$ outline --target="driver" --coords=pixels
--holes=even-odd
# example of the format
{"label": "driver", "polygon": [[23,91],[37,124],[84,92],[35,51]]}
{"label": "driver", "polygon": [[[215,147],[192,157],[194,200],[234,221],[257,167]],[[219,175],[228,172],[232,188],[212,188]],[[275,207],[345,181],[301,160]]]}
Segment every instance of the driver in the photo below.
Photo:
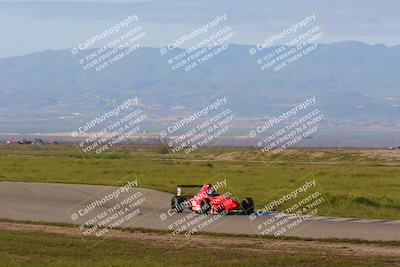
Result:
{"label": "driver", "polygon": [[212,197],[217,196],[218,196],[218,194],[214,188],[212,187],[210,187],[207,191],[207,195]]}

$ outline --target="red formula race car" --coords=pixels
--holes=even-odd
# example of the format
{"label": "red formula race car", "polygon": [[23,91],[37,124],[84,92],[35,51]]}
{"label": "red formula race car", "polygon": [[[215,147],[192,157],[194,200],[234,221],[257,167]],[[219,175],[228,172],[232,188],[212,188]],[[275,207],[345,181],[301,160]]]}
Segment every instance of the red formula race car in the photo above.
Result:
{"label": "red formula race car", "polygon": [[[207,183],[203,185],[178,185],[177,187],[176,196],[173,197],[171,203],[171,208],[173,212],[181,213],[186,208],[202,214],[217,214],[224,211],[233,214],[252,214],[254,211],[254,203],[252,198],[245,198],[242,202],[238,202],[230,193],[226,193],[219,195],[214,187],[210,184]],[[190,189],[195,190],[195,188],[199,188],[197,195],[186,195],[182,194],[182,189]]]}

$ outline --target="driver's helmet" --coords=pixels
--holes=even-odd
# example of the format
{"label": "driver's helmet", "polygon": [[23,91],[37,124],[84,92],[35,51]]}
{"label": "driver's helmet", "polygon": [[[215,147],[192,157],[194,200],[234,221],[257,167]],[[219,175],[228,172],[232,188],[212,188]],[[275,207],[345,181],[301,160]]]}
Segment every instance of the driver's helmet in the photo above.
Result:
{"label": "driver's helmet", "polygon": [[212,186],[208,188],[207,193],[208,196],[218,196],[218,194],[214,188],[214,186],[213,188]]}

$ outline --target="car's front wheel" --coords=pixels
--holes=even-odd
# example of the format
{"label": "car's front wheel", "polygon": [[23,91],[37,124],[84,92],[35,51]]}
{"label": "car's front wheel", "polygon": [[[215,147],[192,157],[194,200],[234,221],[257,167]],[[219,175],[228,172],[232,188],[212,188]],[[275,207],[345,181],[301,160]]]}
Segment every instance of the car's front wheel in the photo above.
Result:
{"label": "car's front wheel", "polygon": [[254,202],[252,198],[245,198],[241,203],[242,209],[243,207],[244,214],[249,215],[253,213],[254,213]]}

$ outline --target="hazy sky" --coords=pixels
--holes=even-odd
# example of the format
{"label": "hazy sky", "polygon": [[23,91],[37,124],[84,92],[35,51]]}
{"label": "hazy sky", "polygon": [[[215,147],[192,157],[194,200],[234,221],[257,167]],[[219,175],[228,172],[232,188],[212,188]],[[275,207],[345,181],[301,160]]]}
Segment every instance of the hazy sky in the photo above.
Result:
{"label": "hazy sky", "polygon": [[329,0],[286,0],[280,1],[258,0],[245,0],[240,1],[232,0],[150,0],[136,1],[88,0],[84,2],[80,1],[0,1],[0,58],[25,54],[50,49],[61,49],[73,47],[90,37],[117,23],[129,15],[138,14],[140,19],[140,23],[148,34],[143,44],[147,46],[158,47],[164,46],[175,38],[207,22],[218,15],[227,14],[228,22],[237,33],[233,42],[243,44],[254,44],[258,43],[267,37],[284,29],[308,15],[315,14],[317,19],[317,24],[323,28],[325,35],[322,42],[327,43],[349,40],[356,40],[371,44],[382,43],[389,45],[400,44],[400,17],[397,12],[400,8],[400,0]]}

